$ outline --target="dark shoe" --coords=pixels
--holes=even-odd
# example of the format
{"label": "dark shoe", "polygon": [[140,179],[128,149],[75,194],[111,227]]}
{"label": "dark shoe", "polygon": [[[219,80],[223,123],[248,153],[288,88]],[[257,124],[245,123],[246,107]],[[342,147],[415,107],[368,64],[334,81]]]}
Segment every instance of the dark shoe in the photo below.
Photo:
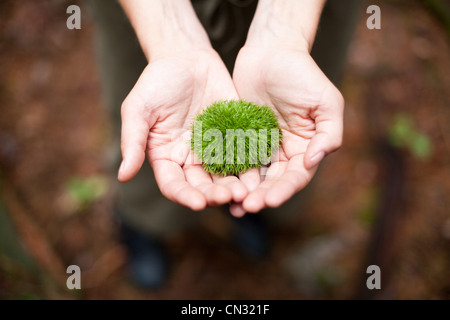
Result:
{"label": "dark shoe", "polygon": [[166,282],[168,275],[168,261],[166,253],[160,241],[128,226],[121,225],[121,229],[122,243],[127,247],[128,258],[127,265],[130,278],[139,287],[146,290],[155,290],[161,288]]}
{"label": "dark shoe", "polygon": [[246,214],[244,217],[240,218],[231,217],[233,221],[233,241],[240,252],[245,256],[253,260],[260,260],[264,258],[268,255],[270,244],[268,228],[260,212],[257,214]]}

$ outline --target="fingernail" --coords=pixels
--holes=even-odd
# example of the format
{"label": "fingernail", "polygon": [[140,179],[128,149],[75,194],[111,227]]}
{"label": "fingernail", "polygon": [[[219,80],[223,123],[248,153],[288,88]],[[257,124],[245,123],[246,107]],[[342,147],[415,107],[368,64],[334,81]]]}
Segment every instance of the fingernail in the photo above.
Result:
{"label": "fingernail", "polygon": [[312,168],[318,165],[323,158],[324,158],[325,154],[323,151],[320,151],[310,159],[310,168]]}

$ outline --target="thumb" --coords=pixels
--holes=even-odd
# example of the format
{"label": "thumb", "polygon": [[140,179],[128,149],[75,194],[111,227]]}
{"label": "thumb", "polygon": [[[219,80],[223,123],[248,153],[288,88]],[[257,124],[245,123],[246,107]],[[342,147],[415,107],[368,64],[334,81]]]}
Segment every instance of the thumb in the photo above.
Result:
{"label": "thumb", "polygon": [[340,92],[338,97],[331,100],[332,102],[322,107],[320,105],[314,113],[313,118],[315,120],[316,132],[308,145],[304,159],[305,168],[310,169],[318,165],[326,155],[335,151],[341,147],[343,135],[343,115],[344,101]]}
{"label": "thumb", "polygon": [[118,176],[118,180],[122,182],[126,182],[132,179],[140,169],[145,159],[145,154],[149,131],[153,123],[150,123],[148,114],[143,112],[144,108],[144,103],[130,96],[122,103],[121,116],[122,120],[121,139],[122,162],[119,169]]}

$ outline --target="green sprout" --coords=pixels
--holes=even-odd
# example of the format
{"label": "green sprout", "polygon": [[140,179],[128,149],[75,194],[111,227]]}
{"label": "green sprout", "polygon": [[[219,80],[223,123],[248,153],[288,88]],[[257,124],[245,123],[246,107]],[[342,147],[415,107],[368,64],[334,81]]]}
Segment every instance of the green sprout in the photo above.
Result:
{"label": "green sprout", "polygon": [[426,160],[431,156],[433,147],[432,141],[428,135],[418,130],[417,126],[416,126],[412,117],[408,114],[399,113],[394,116],[393,121],[389,129],[389,141],[392,146],[400,148],[405,148],[411,152],[417,159]]}
{"label": "green sprout", "polygon": [[242,100],[232,100],[230,101],[218,101],[209,106],[195,117],[192,129],[191,147],[195,154],[201,161],[206,172],[214,174],[227,175],[237,175],[251,168],[257,168],[270,163],[271,156],[278,150],[282,137],[278,121],[272,109],[264,105],[258,105]]}
{"label": "green sprout", "polygon": [[94,175],[87,178],[75,177],[71,178],[67,185],[67,190],[71,201],[75,207],[81,210],[88,208],[95,201],[104,196],[107,191],[107,181],[103,176],[99,175]]}

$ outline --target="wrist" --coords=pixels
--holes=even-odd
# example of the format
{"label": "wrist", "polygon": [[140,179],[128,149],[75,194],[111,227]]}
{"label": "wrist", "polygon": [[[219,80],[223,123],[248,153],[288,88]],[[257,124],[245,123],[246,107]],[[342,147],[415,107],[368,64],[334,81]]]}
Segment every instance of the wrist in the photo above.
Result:
{"label": "wrist", "polygon": [[246,45],[271,48],[285,48],[294,50],[310,52],[313,44],[318,24],[325,0],[286,0],[282,1],[272,0],[260,0],[248,34]]}
{"label": "wrist", "polygon": [[134,29],[142,49],[148,60],[152,59],[159,56],[180,52],[199,49],[202,50],[212,48],[207,34],[197,17],[190,1],[191,0],[120,0],[121,5],[129,18]]}

